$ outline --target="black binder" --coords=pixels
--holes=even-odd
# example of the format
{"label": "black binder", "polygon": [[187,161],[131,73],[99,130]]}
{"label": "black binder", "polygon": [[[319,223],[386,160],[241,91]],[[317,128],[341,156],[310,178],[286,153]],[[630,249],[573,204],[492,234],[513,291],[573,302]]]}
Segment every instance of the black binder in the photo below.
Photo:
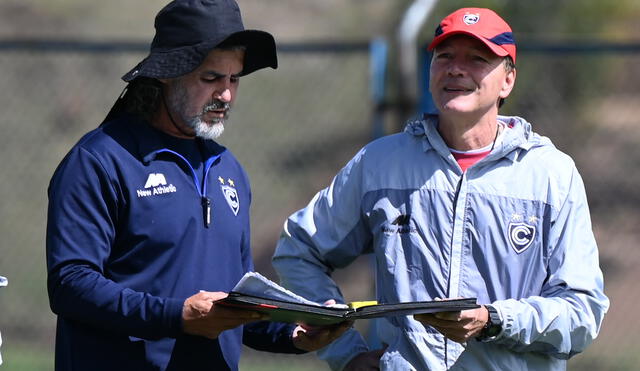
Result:
{"label": "black binder", "polygon": [[458,311],[479,308],[475,298],[447,299],[443,300],[397,303],[390,303],[367,305],[354,308],[341,308],[304,304],[267,298],[239,293],[231,291],[227,298],[217,301],[215,305],[221,305],[236,308],[255,311],[268,314],[271,321],[279,322],[302,323],[309,325],[329,325],[352,320],[373,318],[389,316],[402,316],[429,313]]}

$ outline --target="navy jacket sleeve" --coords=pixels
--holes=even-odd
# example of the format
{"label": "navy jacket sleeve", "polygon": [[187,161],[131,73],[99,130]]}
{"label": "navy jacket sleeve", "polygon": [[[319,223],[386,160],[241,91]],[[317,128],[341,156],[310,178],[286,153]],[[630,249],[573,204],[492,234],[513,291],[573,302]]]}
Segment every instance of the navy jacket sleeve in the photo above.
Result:
{"label": "navy jacket sleeve", "polygon": [[275,322],[261,321],[245,325],[243,329],[243,344],[257,350],[278,353],[287,353],[302,354],[307,352],[294,347],[292,340],[292,335],[296,325]]}
{"label": "navy jacket sleeve", "polygon": [[[243,344],[256,350],[277,353],[285,353],[302,354],[307,352],[294,347],[292,340],[292,335],[296,325],[284,323],[262,321],[251,323],[243,326]],[[246,272],[254,270],[250,247],[249,229],[247,227],[247,235],[243,237],[241,245],[243,267]]]}
{"label": "navy jacket sleeve", "polygon": [[107,278],[104,271],[115,238],[120,204],[117,187],[99,161],[90,153],[81,147],[75,147],[56,170],[49,187],[49,203],[47,227],[48,294],[53,312],[68,319],[142,338],[150,339],[169,336],[174,337],[180,333],[183,299],[155,297],[147,293],[133,291]]}

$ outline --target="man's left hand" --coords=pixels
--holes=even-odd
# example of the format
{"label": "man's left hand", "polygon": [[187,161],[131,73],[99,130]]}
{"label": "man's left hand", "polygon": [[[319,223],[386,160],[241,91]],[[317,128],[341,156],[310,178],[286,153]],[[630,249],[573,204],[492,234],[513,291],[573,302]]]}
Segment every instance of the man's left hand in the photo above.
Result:
{"label": "man's left hand", "polygon": [[414,319],[422,323],[433,327],[447,338],[459,343],[465,343],[470,339],[479,336],[488,319],[488,310],[484,306],[475,309],[453,312],[442,312],[430,314],[420,314],[414,315]]}

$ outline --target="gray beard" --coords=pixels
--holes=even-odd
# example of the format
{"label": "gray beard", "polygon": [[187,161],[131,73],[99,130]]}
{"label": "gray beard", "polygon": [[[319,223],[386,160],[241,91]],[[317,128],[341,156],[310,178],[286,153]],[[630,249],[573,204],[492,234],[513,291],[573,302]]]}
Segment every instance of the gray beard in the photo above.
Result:
{"label": "gray beard", "polygon": [[217,122],[210,124],[202,120],[202,115],[199,115],[189,120],[186,121],[187,126],[194,130],[196,136],[206,140],[212,140],[216,139],[221,136],[224,131],[224,124],[226,120],[222,119]]}
{"label": "gray beard", "polygon": [[[179,116],[186,125],[194,131],[195,136],[207,140],[214,140],[221,136],[224,131],[224,124],[229,115],[230,105],[227,103],[215,100],[206,105],[198,115],[190,116],[186,111],[188,98],[186,89],[179,80],[174,86],[175,91],[173,96],[169,101],[172,110],[178,112]],[[203,121],[203,117],[206,113],[221,108],[226,108],[227,110],[223,118],[215,119],[210,122]]]}

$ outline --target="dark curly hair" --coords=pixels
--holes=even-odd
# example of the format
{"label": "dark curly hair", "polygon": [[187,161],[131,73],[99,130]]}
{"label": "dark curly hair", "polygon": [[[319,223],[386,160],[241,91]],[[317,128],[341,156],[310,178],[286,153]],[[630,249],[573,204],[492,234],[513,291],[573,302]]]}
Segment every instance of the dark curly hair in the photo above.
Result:
{"label": "dark curly hair", "polygon": [[160,105],[162,98],[162,83],[156,79],[145,77],[140,77],[131,82],[128,87],[123,102],[123,109],[125,112],[139,116],[145,120],[150,121]]}

